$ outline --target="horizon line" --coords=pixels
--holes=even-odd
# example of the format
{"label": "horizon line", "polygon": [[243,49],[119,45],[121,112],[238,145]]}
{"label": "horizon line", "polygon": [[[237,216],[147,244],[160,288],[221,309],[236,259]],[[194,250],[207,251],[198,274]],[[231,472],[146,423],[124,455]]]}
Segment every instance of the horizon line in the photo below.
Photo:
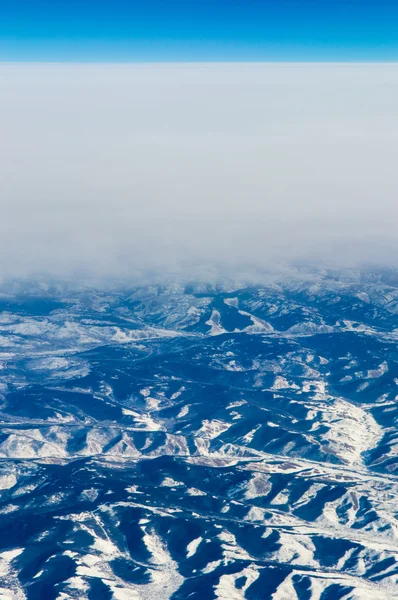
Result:
{"label": "horizon line", "polygon": [[319,61],[303,60],[299,61],[275,60],[206,60],[175,60],[169,61],[157,60],[119,60],[115,61],[111,60],[84,60],[80,61],[76,60],[48,60],[44,61],[36,60],[0,60],[0,66],[30,65],[51,65],[74,66],[150,66],[199,65],[230,65],[228,66],[241,65],[274,66],[361,66],[398,65],[398,59],[392,60],[325,60]]}

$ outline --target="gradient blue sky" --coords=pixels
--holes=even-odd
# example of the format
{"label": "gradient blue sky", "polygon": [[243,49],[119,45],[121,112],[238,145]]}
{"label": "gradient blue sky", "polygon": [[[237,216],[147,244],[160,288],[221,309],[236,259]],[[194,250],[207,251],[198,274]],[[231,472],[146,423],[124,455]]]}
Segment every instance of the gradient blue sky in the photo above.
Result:
{"label": "gradient blue sky", "polygon": [[154,0],[112,0],[0,0],[0,61],[196,61],[398,61],[398,0]]}

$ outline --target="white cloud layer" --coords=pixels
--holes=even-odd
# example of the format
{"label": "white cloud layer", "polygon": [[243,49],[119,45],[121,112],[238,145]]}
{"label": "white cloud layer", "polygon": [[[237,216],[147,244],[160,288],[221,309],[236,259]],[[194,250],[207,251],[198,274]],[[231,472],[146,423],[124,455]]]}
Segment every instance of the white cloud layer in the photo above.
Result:
{"label": "white cloud layer", "polygon": [[375,260],[395,264],[398,250],[398,64],[267,65],[245,64],[103,65],[0,65],[0,275],[34,274],[40,271],[70,274],[81,269],[99,274],[128,274],[147,267],[170,272],[196,263],[204,268],[216,263],[229,269],[268,266],[302,258],[340,263]]}

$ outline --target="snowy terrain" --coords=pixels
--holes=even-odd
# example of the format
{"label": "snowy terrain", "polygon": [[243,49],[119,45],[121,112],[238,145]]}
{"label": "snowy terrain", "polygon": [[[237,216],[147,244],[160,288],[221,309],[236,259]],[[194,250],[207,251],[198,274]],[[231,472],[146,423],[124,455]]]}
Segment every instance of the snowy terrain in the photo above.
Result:
{"label": "snowy terrain", "polygon": [[268,283],[249,286],[243,282],[202,283],[144,286],[77,286],[58,282],[4,281],[0,286],[0,599],[161,600],[339,600],[392,600],[398,597],[398,274],[392,271],[349,271],[306,270]]}

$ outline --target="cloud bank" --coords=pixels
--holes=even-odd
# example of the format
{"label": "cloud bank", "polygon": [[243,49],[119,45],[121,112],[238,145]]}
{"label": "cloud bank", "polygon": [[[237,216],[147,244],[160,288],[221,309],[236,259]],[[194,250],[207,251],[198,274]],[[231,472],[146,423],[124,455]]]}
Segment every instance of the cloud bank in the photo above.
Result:
{"label": "cloud bank", "polygon": [[0,275],[34,275],[42,271],[58,275],[80,272],[128,275],[145,270],[175,272],[218,265],[221,269],[264,268],[299,259],[341,264],[371,261],[397,263],[398,173],[398,65],[392,64],[190,64],[134,65],[0,64]]}

